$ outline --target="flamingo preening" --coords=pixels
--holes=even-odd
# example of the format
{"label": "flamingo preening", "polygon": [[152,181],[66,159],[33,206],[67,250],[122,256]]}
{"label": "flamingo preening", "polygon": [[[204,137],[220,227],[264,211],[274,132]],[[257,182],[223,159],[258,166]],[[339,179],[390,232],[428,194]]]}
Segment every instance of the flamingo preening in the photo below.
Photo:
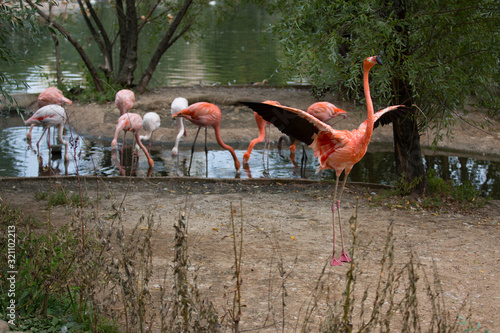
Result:
{"label": "flamingo preening", "polygon": [[191,149],[191,156],[188,171],[188,175],[190,172],[195,144],[200,130],[203,126],[205,129],[205,144],[206,166],[206,176],[208,176],[208,159],[207,136],[207,127],[210,126],[214,128],[216,140],[221,147],[229,151],[233,158],[236,171],[239,172],[240,167],[240,163],[233,148],[223,142],[220,133],[220,125],[222,117],[221,111],[216,105],[205,102],[199,102],[189,106],[189,107],[178,112],[171,117],[176,118],[181,117],[188,120],[199,127],[193,142]]}
{"label": "flamingo preening", "polygon": [[[178,155],[178,150],[179,142],[184,134],[185,137],[186,133],[184,122],[184,117],[176,117],[176,123],[178,134],[177,134],[174,146],[172,150],[172,156]],[[173,116],[184,109],[187,109],[189,105],[187,99],[182,97],[178,97],[173,100],[171,107],[171,112],[172,116]]]}
{"label": "flamingo preening", "polygon": [[[367,120],[360,124],[358,128],[351,131],[345,130],[337,130],[308,113],[301,110],[283,106],[272,106],[267,104],[251,102],[241,102],[261,115],[266,120],[274,124],[281,131],[309,145],[313,150],[320,163],[318,170],[333,169],[336,173],[336,182],[333,202],[331,206],[333,226],[333,244],[332,265],[340,265],[344,262],[352,261],[345,251],[340,210],[340,204],[346,180],[352,168],[366,153],[374,128],[380,123],[384,124],[389,122],[392,116],[400,117],[401,114],[395,110],[403,110],[407,107],[401,105],[388,107],[375,114],[369,88],[369,71],[376,63],[383,64],[379,56],[373,56],[365,59],[363,65],[364,74],[363,79],[364,90],[367,106]],[[335,255],[336,236],[335,231],[335,214],[336,210],[338,214],[341,242],[342,248],[340,257],[337,259]],[[340,175],[344,170],[344,178],[338,199],[337,194]]]}
{"label": "flamingo preening", "polygon": [[58,138],[59,142],[65,145],[65,162],[69,162],[68,142],[63,139],[62,135],[64,126],[67,121],[67,117],[65,109],[59,105],[54,105],[50,104],[42,107],[35,112],[29,119],[25,121],[25,124],[35,126],[33,125],[39,124],[43,126],[44,130],[40,138],[37,143],[37,148],[39,151],[39,144],[44,135],[48,130],[48,146],[50,151],[51,147],[50,142],[50,127],[58,127]]}

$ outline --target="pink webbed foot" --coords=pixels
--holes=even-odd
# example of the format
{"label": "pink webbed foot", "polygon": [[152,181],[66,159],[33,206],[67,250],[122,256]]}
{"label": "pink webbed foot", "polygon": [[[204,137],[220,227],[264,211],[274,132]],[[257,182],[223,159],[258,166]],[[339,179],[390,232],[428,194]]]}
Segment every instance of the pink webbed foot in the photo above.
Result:
{"label": "pink webbed foot", "polygon": [[334,266],[338,266],[342,265],[342,262],[335,258],[332,258],[331,265]]}
{"label": "pink webbed foot", "polygon": [[343,262],[350,262],[352,261],[345,251],[342,251],[340,258],[340,261]]}

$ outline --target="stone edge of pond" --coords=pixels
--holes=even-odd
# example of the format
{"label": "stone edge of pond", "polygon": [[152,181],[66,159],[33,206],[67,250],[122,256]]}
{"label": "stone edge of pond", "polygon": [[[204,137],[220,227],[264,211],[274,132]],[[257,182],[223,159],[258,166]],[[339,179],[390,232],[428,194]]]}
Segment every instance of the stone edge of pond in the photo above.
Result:
{"label": "stone edge of pond", "polygon": [[[310,184],[333,185],[336,183],[332,180],[298,179],[294,178],[245,178],[241,179],[235,178],[216,178],[194,177],[131,177],[117,176],[103,177],[86,175],[84,176],[68,176],[46,177],[0,177],[0,185],[7,183],[18,182],[28,182],[32,181],[45,182],[52,181],[56,182],[61,181],[81,181],[98,180],[110,182],[134,182],[159,183],[163,182],[196,183],[217,183],[254,185],[265,185],[276,184],[281,185],[285,184],[290,185],[301,185]],[[374,188],[383,188],[390,189],[395,187],[391,185],[362,182],[347,182],[347,184],[354,186]]]}

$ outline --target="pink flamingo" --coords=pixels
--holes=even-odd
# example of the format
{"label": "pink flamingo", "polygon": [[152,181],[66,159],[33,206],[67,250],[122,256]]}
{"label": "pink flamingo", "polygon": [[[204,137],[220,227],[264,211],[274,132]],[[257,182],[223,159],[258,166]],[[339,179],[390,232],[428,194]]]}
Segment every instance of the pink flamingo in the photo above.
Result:
{"label": "pink flamingo", "polygon": [[128,112],[122,115],[118,120],[116,128],[114,137],[111,144],[111,148],[115,148],[117,144],[117,138],[120,131],[123,130],[124,132],[124,142],[127,131],[132,131],[135,137],[137,143],[144,152],[148,160],[148,163],[151,169],[154,165],[154,162],[150,155],[148,151],[141,141],[139,134],[142,127],[143,122],[141,116],[135,113]]}
{"label": "pink flamingo", "polygon": [[[65,104],[71,105],[72,101],[67,98],[63,95],[62,91],[55,87],[49,87],[42,92],[38,97],[37,102],[38,108],[41,108],[45,106],[53,104],[62,106]],[[36,124],[32,123],[29,130],[27,134],[27,140],[31,141],[32,137],[32,132],[34,125]]]}
{"label": "pink flamingo", "polygon": [[[255,119],[259,132],[259,136],[251,141],[246,152],[244,153],[243,158],[243,164],[248,163],[251,153],[255,145],[265,140],[264,150],[266,150],[266,146],[269,150],[270,142],[270,136],[271,124],[263,119],[258,113],[254,112]],[[269,100],[262,103],[280,106],[281,104],[276,101]],[[266,127],[268,132],[266,137]],[[264,159],[264,154],[263,157]]]}
{"label": "pink flamingo", "polygon": [[[29,119],[25,121],[26,126],[27,124],[34,125],[39,124],[43,126],[44,130],[40,138],[37,143],[37,148],[39,151],[39,144],[44,135],[48,130],[48,139],[50,136],[50,127],[58,127],[58,138],[59,142],[65,145],[65,161],[69,162],[68,142],[63,139],[62,135],[64,126],[67,120],[67,116],[65,110],[62,106],[58,105],[46,105],[37,110]],[[49,152],[51,149],[50,140],[48,140]]]}
{"label": "pink flamingo", "polygon": [[[178,148],[179,142],[183,135],[186,136],[186,133],[184,123],[184,119],[181,117],[177,117],[176,122],[178,133],[176,137],[175,144],[172,150],[172,156],[174,156],[178,155]],[[182,110],[188,108],[188,100],[182,97],[178,97],[173,100],[173,101],[171,105],[171,112],[172,116],[173,116]]]}
{"label": "pink flamingo", "polygon": [[[350,258],[345,251],[340,212],[340,204],[346,180],[353,166],[365,155],[373,130],[379,123],[384,124],[389,123],[392,117],[400,117],[402,112],[389,112],[399,110],[405,110],[405,105],[391,106],[374,114],[373,104],[371,99],[368,79],[370,70],[376,63],[383,64],[378,56],[365,58],[363,65],[364,76],[363,80],[364,90],[367,106],[367,120],[361,124],[358,128],[351,131],[345,130],[335,130],[329,125],[319,120],[315,117],[304,111],[283,106],[279,107],[260,103],[242,102],[254,111],[259,113],[263,118],[277,126],[281,131],[309,145],[313,150],[320,163],[318,170],[333,169],[336,173],[336,183],[334,197],[331,208],[333,224],[333,246],[332,265],[339,265],[343,262],[351,262]],[[342,246],[342,251],[338,260],[335,256],[335,245],[336,241],[335,228],[335,213],[337,209]],[[345,174],[338,200],[337,193],[340,175],[344,170]]]}
{"label": "pink flamingo", "polygon": [[240,163],[233,148],[223,142],[220,133],[220,125],[222,116],[219,108],[213,104],[205,102],[198,102],[184,109],[173,115],[173,118],[182,117],[188,120],[199,127],[193,142],[191,149],[191,156],[188,171],[188,175],[190,172],[195,143],[200,130],[203,126],[205,129],[205,144],[206,166],[206,174],[208,177],[208,159],[207,136],[207,127],[210,126],[214,128],[216,139],[219,145],[230,152],[233,158],[236,171],[239,172],[240,167]]}
{"label": "pink flamingo", "polygon": [[133,91],[126,89],[124,89],[117,92],[115,98],[115,103],[120,112],[120,116],[130,111],[132,108],[135,102],[135,95]]}

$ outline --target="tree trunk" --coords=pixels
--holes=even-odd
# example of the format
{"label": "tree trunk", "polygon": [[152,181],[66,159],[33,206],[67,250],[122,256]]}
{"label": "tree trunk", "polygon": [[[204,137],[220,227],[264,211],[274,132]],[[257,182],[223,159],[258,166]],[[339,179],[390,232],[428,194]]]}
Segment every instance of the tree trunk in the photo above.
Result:
{"label": "tree trunk", "polygon": [[61,62],[60,55],[59,42],[57,37],[55,34],[51,33],[51,36],[54,42],[55,51],[56,65],[56,79],[57,85],[61,85],[62,84],[61,71]]}
{"label": "tree trunk", "polygon": [[[134,73],[137,66],[138,55],[137,51],[138,43],[138,23],[137,13],[134,0],[126,0],[125,22],[121,19],[119,19],[120,27],[120,44],[121,48],[120,55],[120,66],[117,80],[120,85],[129,87],[133,84],[134,78]],[[123,11],[123,6],[120,8],[116,7],[118,12]],[[126,26],[121,26],[124,22]]]}
{"label": "tree trunk", "polygon": [[186,14],[193,0],[185,0],[184,4],[172,22],[168,30],[163,37],[158,46],[142,76],[138,85],[136,88],[136,92],[140,94],[141,93],[145,92],[146,89],[161,58],[168,48],[186,32],[187,32],[190,27],[190,24],[187,24],[185,28],[178,34],[174,37],[175,32]]}
{"label": "tree trunk", "polygon": [[[417,118],[413,104],[413,90],[408,81],[399,77],[406,77],[402,74],[393,80],[393,88],[394,96],[393,101],[395,105],[403,104],[409,107],[411,111],[409,115],[393,122],[393,131],[395,150],[396,172],[403,178],[400,179],[403,192],[408,194],[427,195],[429,191],[425,169],[420,144],[420,136]],[[406,18],[408,5],[406,0],[399,1],[388,1],[388,8],[395,12],[400,20],[404,22]],[[398,25],[395,29],[400,34],[406,45],[410,44],[409,31],[405,25]],[[408,55],[408,47],[399,55],[395,55],[393,59],[395,63],[403,61]]]}
{"label": "tree trunk", "polygon": [[429,191],[420,143],[420,135],[418,125],[417,116],[415,113],[415,109],[411,107],[413,103],[411,86],[407,82],[394,78],[393,85],[395,96],[393,101],[395,105],[403,104],[409,107],[411,111],[406,117],[397,120],[393,122],[393,131],[395,150],[396,171],[402,178],[402,193],[422,195],[427,195]]}
{"label": "tree trunk", "polygon": [[394,121],[393,126],[393,130],[395,150],[396,172],[402,176],[406,189],[410,194],[425,195],[429,193],[428,185],[420,145],[420,136],[416,119],[415,114],[412,114],[407,117]]}
{"label": "tree trunk", "polygon": [[[112,45],[102,23],[100,19],[89,0],[85,0],[85,4],[82,0],[77,0],[82,14],[81,14],[85,21],[88,28],[91,33],[94,40],[97,44],[99,48],[104,59],[104,64],[100,64],[98,67],[103,71],[108,81],[113,70],[113,66]],[[97,30],[94,26],[94,23],[97,27]],[[90,14],[90,18],[87,12]],[[92,17],[92,22],[90,19]]]}

